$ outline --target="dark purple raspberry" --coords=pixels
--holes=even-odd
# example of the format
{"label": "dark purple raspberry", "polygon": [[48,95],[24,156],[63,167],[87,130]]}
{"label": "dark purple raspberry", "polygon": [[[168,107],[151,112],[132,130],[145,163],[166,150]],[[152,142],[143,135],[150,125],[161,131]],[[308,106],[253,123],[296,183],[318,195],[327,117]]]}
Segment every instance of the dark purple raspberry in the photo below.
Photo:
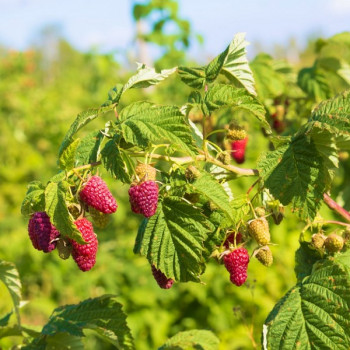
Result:
{"label": "dark purple raspberry", "polygon": [[106,184],[99,176],[92,176],[83,188],[80,193],[80,197],[83,202],[103,213],[108,214],[114,213],[117,209],[118,206],[114,197],[113,197]]}
{"label": "dark purple raspberry", "polygon": [[76,220],[75,224],[81,233],[83,238],[89,244],[80,244],[73,240],[71,240],[72,248],[72,256],[81,271],[87,271],[91,269],[95,265],[96,261],[96,257],[98,245],[98,241],[93,229],[92,223],[85,218],[81,218],[83,219]]}
{"label": "dark purple raspberry", "polygon": [[148,218],[154,215],[157,209],[158,201],[158,185],[153,181],[146,181],[140,184],[130,187],[129,192],[129,198],[131,206],[132,211],[135,213],[141,214]]}
{"label": "dark purple raspberry", "polygon": [[240,286],[246,281],[247,277],[247,269],[249,261],[249,253],[245,248],[241,247],[241,248],[236,249],[229,253],[224,256],[224,263],[226,268],[230,274],[230,278],[231,282],[238,286]]}
{"label": "dark purple raspberry", "polygon": [[156,281],[160,288],[164,289],[168,289],[171,288],[174,282],[171,278],[167,278],[163,272],[159,270],[153,265],[151,267],[152,269],[152,273]]}
{"label": "dark purple raspberry", "polygon": [[35,249],[42,251],[46,253],[50,252],[56,248],[56,243],[55,239],[60,236],[60,234],[55,227],[51,224],[49,216],[44,212],[37,212],[32,215],[31,219],[29,220],[28,229],[29,236]]}

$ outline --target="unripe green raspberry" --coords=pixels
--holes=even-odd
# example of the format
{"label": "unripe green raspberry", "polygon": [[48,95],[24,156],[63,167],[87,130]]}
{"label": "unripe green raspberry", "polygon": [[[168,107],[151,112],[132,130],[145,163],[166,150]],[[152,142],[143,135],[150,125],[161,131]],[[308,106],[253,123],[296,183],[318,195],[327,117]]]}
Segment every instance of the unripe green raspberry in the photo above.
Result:
{"label": "unripe green raspberry", "polygon": [[232,141],[236,141],[245,139],[247,137],[247,133],[245,129],[242,127],[234,123],[232,123],[229,127],[226,136],[227,139]]}
{"label": "unripe green raspberry", "polygon": [[219,161],[220,161],[224,164],[226,165],[230,164],[231,160],[231,156],[229,152],[225,151],[225,152],[220,153],[218,157]]}
{"label": "unripe green raspberry", "polygon": [[261,207],[257,207],[256,209],[255,207],[255,213],[256,213],[258,217],[262,217],[265,216],[266,213],[265,208]]}
{"label": "unripe green raspberry", "polygon": [[262,264],[267,267],[271,266],[273,262],[273,256],[271,251],[269,247],[264,247],[259,249],[255,256],[261,264]]}
{"label": "unripe green raspberry", "polygon": [[141,163],[137,165],[135,169],[135,172],[139,179],[139,182],[150,181],[155,181],[156,177],[156,170],[152,165],[148,164]]}
{"label": "unripe green raspberry", "polygon": [[92,207],[89,207],[89,212],[91,216],[94,226],[101,229],[105,228],[108,224],[110,220],[110,214],[105,214]]}
{"label": "unripe green raspberry", "polygon": [[252,220],[248,223],[248,230],[250,234],[255,240],[259,245],[263,246],[267,245],[270,241],[270,237],[269,226],[268,222],[264,217]]}
{"label": "unripe green raspberry", "polygon": [[342,237],[336,234],[332,233],[326,239],[324,243],[325,245],[326,250],[331,253],[339,252],[343,248],[344,244],[344,241]]}
{"label": "unripe green raspberry", "polygon": [[200,176],[200,172],[195,166],[191,165],[190,165],[186,168],[185,175],[188,180],[192,180],[196,179]]}
{"label": "unripe green raspberry", "polygon": [[312,244],[315,248],[319,249],[323,248],[325,242],[326,236],[325,237],[322,233],[312,234]]}

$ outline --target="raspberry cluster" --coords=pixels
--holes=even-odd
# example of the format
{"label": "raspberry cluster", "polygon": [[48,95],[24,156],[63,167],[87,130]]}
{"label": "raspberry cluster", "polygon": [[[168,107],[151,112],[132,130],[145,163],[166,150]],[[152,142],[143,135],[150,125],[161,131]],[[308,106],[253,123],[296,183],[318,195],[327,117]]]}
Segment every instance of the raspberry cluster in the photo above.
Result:
{"label": "raspberry cluster", "polygon": [[109,190],[106,183],[98,176],[92,176],[88,181],[80,193],[80,199],[87,204],[92,207],[103,213],[108,214],[114,213],[117,209],[118,205],[115,199]]}
{"label": "raspberry cluster", "polygon": [[75,220],[75,224],[81,233],[83,238],[89,244],[80,244],[73,240],[71,240],[72,248],[72,256],[81,271],[87,271],[91,269],[95,265],[96,261],[96,256],[98,245],[98,241],[93,229],[92,223],[85,218]]}
{"label": "raspberry cluster", "polygon": [[245,248],[241,247],[234,250],[224,256],[224,264],[226,268],[230,274],[230,278],[231,282],[237,286],[244,284],[247,278],[247,269],[249,261],[249,253]]}
{"label": "raspberry cluster", "polygon": [[44,212],[37,212],[29,219],[28,230],[29,236],[35,249],[42,251],[46,253],[50,252],[56,248],[56,243],[55,239],[61,235],[56,228],[51,224],[49,216]]}
{"label": "raspberry cluster", "polygon": [[129,192],[129,198],[131,206],[132,211],[135,213],[144,215],[146,218],[150,217],[154,215],[157,209],[158,203],[158,191],[159,193],[158,185],[153,181],[147,181],[137,184],[130,187]]}
{"label": "raspberry cluster", "polygon": [[164,273],[160,270],[159,270],[153,265],[151,266],[152,272],[152,273],[156,281],[160,288],[164,289],[168,289],[171,288],[174,282],[171,278],[167,278]]}

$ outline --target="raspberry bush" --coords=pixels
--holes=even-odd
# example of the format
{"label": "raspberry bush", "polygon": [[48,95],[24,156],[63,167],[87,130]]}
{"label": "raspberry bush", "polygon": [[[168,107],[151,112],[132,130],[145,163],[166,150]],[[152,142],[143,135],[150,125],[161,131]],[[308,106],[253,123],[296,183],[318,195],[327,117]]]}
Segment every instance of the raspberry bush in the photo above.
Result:
{"label": "raspberry bush", "polygon": [[[260,262],[267,268],[273,268],[274,237],[270,233],[270,227],[280,224],[285,215],[294,215],[296,221],[305,224],[300,236],[300,247],[295,254],[297,283],[278,303],[267,318],[262,331],[262,347],[270,349],[291,349],[299,344],[306,349],[332,348],[345,349],[350,348],[350,257],[347,243],[350,214],[331,198],[332,181],[339,162],[339,153],[350,150],[350,91],[333,96],[330,89],[315,88],[320,81],[320,70],[309,68],[300,72],[296,82],[288,65],[275,67],[268,56],[259,56],[249,65],[246,55],[246,42],[243,34],[237,34],[225,50],[204,67],[176,67],[158,71],[140,64],[137,71],[125,84],[118,84],[109,91],[108,98],[100,107],[88,110],[78,115],[65,136],[58,153],[59,172],[45,184],[38,181],[30,183],[22,205],[22,212],[29,220],[29,235],[36,249],[42,248],[41,237],[45,235],[49,251],[56,245],[60,257],[66,260],[71,254],[81,271],[89,271],[96,264],[97,239],[89,218],[99,224],[97,211],[105,215],[117,215],[117,202],[102,178],[108,174],[129,187],[131,211],[144,215],[135,239],[134,253],[145,256],[151,267],[148,279],[154,277],[161,288],[174,290],[181,282],[199,282],[210,260],[217,264],[218,273],[226,268],[234,285],[243,286],[249,279],[249,263]],[[120,108],[120,102],[130,89],[146,88],[176,76],[192,90],[181,106],[155,104],[150,101],[138,101]],[[261,128],[269,144],[269,150],[261,153],[255,169],[236,165],[243,164],[250,147],[254,147],[254,140],[249,139],[249,127]],[[97,130],[84,135],[85,125],[104,115],[112,117]],[[323,203],[340,215],[339,221],[328,221],[322,218],[320,211]],[[291,110],[306,117],[304,125],[293,125],[285,135],[286,124],[292,124],[293,118],[287,117]],[[243,177],[251,179],[250,185],[235,194],[229,185]],[[277,94],[265,82],[274,78],[282,80],[286,87]],[[47,326],[32,344],[45,344],[45,335],[53,336],[51,327]],[[56,325],[55,318],[66,312],[73,318],[72,310],[56,310],[49,322]],[[334,231],[326,237],[324,229],[335,226]],[[69,326],[60,324],[57,329],[64,331]],[[72,309],[95,302],[91,300]],[[126,340],[124,348],[133,348]],[[103,321],[96,322],[100,328]]]}

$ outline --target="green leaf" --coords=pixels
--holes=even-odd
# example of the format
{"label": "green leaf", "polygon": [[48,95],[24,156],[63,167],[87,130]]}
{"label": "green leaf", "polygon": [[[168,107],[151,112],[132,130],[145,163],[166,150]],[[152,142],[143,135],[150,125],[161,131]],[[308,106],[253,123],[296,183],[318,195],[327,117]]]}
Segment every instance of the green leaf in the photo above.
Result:
{"label": "green leaf", "polygon": [[65,170],[69,170],[73,168],[74,168],[75,162],[75,156],[76,152],[81,140],[78,138],[72,142],[67,148],[65,148],[59,158],[59,165],[61,169]]}
{"label": "green leaf", "polygon": [[210,225],[205,216],[201,214],[200,210],[177,197],[165,198],[163,202],[158,203],[158,208],[156,214],[149,218],[146,228],[143,234],[140,252],[142,255],[146,256],[150,263],[162,271],[167,277],[175,280],[184,282],[189,281],[198,281],[204,267],[202,262],[203,244],[210,230]]}
{"label": "green leaf", "polygon": [[19,310],[21,298],[21,283],[18,272],[14,264],[4,261],[0,260],[0,280],[4,283],[8,290],[12,298],[16,313],[18,323],[20,323],[20,319]]}
{"label": "green leaf", "polygon": [[102,103],[102,107],[107,107],[113,105],[111,104],[117,105],[124,91],[124,86],[121,84],[116,84],[113,88],[109,90],[108,95],[108,99],[103,105]]}
{"label": "green leaf", "polygon": [[144,88],[148,87],[152,85],[156,85],[177,71],[177,67],[161,70],[161,72],[157,73],[154,68],[148,67],[144,64],[138,63],[137,73],[131,77],[128,81],[124,86],[123,91],[124,93],[127,89],[136,88]]}
{"label": "green leaf", "polygon": [[233,225],[236,226],[241,222],[250,211],[250,207],[247,200],[247,195],[245,194],[241,194],[243,195],[236,196],[230,203],[232,214],[234,216]]}
{"label": "green leaf", "polygon": [[265,329],[263,342],[266,349],[274,349],[287,350],[299,347],[303,349],[330,349],[345,350],[350,348],[350,320],[349,316],[350,298],[350,287],[349,268],[335,260],[327,260],[317,264],[317,267],[309,277],[305,278],[303,282],[292,288],[278,303],[272,311],[265,322]]}
{"label": "green leaf", "polygon": [[298,212],[301,217],[305,219],[313,219],[321,205],[324,192],[328,189],[329,185],[328,181],[329,179],[327,170],[325,167],[323,158],[319,153],[312,139],[304,135],[300,134],[294,137],[289,145],[285,144],[274,151],[267,153],[259,162],[258,167],[265,183],[265,187],[269,189],[271,194],[284,205],[292,204],[293,209]]}
{"label": "green leaf", "polygon": [[74,336],[66,333],[56,333],[55,335],[47,337],[46,340],[46,350],[58,350],[56,349],[65,350],[84,350],[85,348],[83,343],[81,337]]}
{"label": "green leaf", "polygon": [[68,305],[55,309],[48,322],[44,327],[42,331],[43,336],[53,336],[58,333],[67,333],[75,337],[80,337],[84,336],[83,329],[92,329],[109,342],[119,349],[134,349],[133,339],[126,321],[126,316],[122,309],[122,306],[113,295],[102,295],[104,296],[86,300],[78,304],[72,305]]}
{"label": "green leaf", "polygon": [[211,82],[215,80],[219,73],[222,73],[232,81],[237,82],[250,94],[256,96],[256,93],[254,85],[255,84],[252,72],[249,66],[246,54],[246,47],[249,43],[245,41],[245,33],[238,33],[224,52],[218,56],[211,62],[210,62],[206,68],[206,73],[208,82]]}
{"label": "green leaf", "polygon": [[309,96],[317,101],[320,101],[329,98],[331,95],[331,91],[327,81],[327,78],[323,71],[314,66],[310,68],[305,68],[300,71],[298,77],[298,84],[303,91],[309,95]]}
{"label": "green leaf", "polygon": [[146,102],[138,102],[130,105],[122,110],[120,117],[121,127],[123,135],[126,141],[133,144],[144,148],[148,147],[150,143],[159,143],[162,141],[168,141],[175,147],[180,150],[193,154],[195,150],[190,128],[184,117],[178,108],[174,106],[159,106]]}
{"label": "green leaf", "polygon": [[203,67],[191,67],[193,68],[185,67],[179,67],[178,69],[178,73],[182,81],[189,86],[195,89],[200,89],[204,86],[205,82],[205,72]]}
{"label": "green leaf", "polygon": [[79,114],[75,120],[70,127],[70,128],[66,134],[64,139],[60,147],[59,152],[59,156],[60,158],[64,151],[73,141],[73,137],[80,129],[86,125],[91,121],[95,119],[101,115],[107,112],[112,110],[115,106],[113,105],[99,108],[90,109]]}
{"label": "green leaf", "polygon": [[231,207],[230,206],[229,197],[227,193],[221,184],[213,178],[210,174],[206,173],[201,173],[201,176],[188,186],[193,187],[193,192],[198,192],[209,200],[213,202],[217,207],[225,213],[228,218],[232,220],[234,219]]}
{"label": "green leaf", "polygon": [[210,350],[215,350],[219,349],[219,340],[211,331],[205,330],[192,330],[190,331],[180,332],[168,340],[164,345],[159,348],[159,350],[187,350],[191,349]]}
{"label": "green leaf", "polygon": [[8,325],[11,315],[12,317],[13,311],[10,312],[0,319],[0,327],[4,327]]}
{"label": "green leaf", "polygon": [[45,188],[43,184],[39,181],[33,181],[28,185],[28,189],[25,197],[22,203],[21,207],[21,211],[22,215],[30,215],[34,213],[39,211],[43,211],[45,207],[45,199],[44,194]]}
{"label": "green leaf", "polygon": [[253,97],[249,95],[247,91],[243,89],[238,89],[234,87],[228,85],[222,84],[215,84],[208,92],[205,97],[205,102],[209,111],[214,111],[221,108],[226,107],[230,107],[234,111],[238,110],[242,110],[248,112],[252,114],[258,119],[261,124],[267,131],[271,133],[271,129],[265,118],[265,110],[258,100]]}
{"label": "green leaf", "polygon": [[73,221],[71,216],[69,213],[66,202],[66,193],[68,190],[69,185],[66,181],[62,181],[57,183],[52,182],[48,184],[45,190],[45,210],[47,214],[50,218],[51,223],[57,228],[61,235],[66,236],[72,239],[81,244],[84,244],[85,242],[82,237],[80,232],[77,228]]}
{"label": "green leaf", "polygon": [[104,137],[100,131],[93,131],[83,138],[78,146],[76,150],[75,157],[75,167],[91,163],[97,162],[101,143]]}
{"label": "green leaf", "polygon": [[17,336],[22,336],[22,330],[20,326],[18,325],[14,325],[12,326],[0,327],[0,339],[3,338]]}
{"label": "green leaf", "polygon": [[138,231],[133,250],[134,254],[140,254],[144,235],[147,227],[148,220],[149,219],[145,218],[141,221],[140,227],[139,225]]}
{"label": "green leaf", "polygon": [[130,183],[130,175],[128,167],[123,158],[124,157],[128,157],[118,146],[116,142],[112,139],[107,142],[101,152],[103,166],[104,166],[106,170],[110,172],[112,176],[115,176],[116,178],[124,183]]}

